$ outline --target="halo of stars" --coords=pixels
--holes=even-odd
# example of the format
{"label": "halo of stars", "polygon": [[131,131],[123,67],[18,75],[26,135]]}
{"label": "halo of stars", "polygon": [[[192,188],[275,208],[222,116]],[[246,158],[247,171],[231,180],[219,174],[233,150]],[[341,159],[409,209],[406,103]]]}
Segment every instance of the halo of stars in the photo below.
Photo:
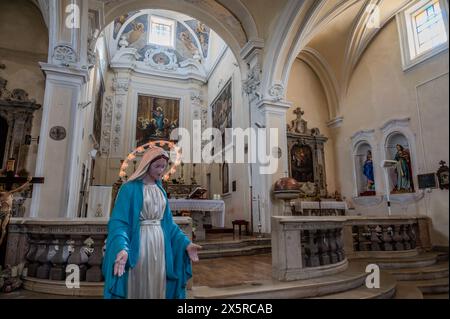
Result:
{"label": "halo of stars", "polygon": [[173,164],[167,173],[163,176],[163,180],[166,181],[171,177],[169,176],[176,172],[176,167],[181,164],[181,147],[178,146],[173,142],[162,140],[157,141],[151,141],[143,145],[138,147],[128,154],[127,158],[123,162],[120,169],[119,176],[124,183],[128,177],[126,170],[130,166],[130,162],[133,162],[138,156],[142,156],[145,152],[157,145],[161,147],[168,146],[170,150],[170,152],[175,151],[176,153],[176,158]]}

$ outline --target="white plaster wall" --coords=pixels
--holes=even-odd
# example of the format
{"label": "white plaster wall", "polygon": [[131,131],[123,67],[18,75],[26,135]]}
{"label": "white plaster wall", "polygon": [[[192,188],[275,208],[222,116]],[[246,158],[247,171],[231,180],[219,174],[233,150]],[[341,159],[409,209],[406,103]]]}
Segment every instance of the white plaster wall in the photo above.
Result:
{"label": "white plaster wall", "polygon": [[[379,164],[384,153],[385,142],[381,128],[390,120],[410,118],[408,128],[412,133],[409,143],[411,147],[415,179],[414,183],[417,189],[417,175],[437,171],[441,160],[449,162],[448,142],[449,137],[448,58],[448,50],[420,64],[407,72],[402,71],[399,37],[395,20],[391,20],[380,32],[364,53],[351,79],[348,92],[341,103],[343,122],[341,127],[331,129],[326,126],[328,119],[326,95],[315,73],[303,62],[297,59],[294,64],[290,75],[287,98],[294,103],[287,116],[288,122],[295,118],[292,110],[298,106],[303,107],[309,128],[317,126],[329,139],[325,150],[328,191],[338,190],[348,199],[352,198],[354,190],[354,171],[352,155],[352,136],[359,131],[375,130],[373,136],[375,143],[374,148],[375,177],[377,185],[377,195],[386,194],[384,178]],[[421,214],[430,216],[433,221],[433,243],[437,245],[448,245],[448,219],[449,199],[447,190],[433,189],[431,193],[426,193],[424,198],[416,203],[406,204],[393,204],[392,210],[393,214]],[[355,205],[355,213],[363,215],[387,215],[386,201],[371,207]]]}
{"label": "white plaster wall", "polygon": [[[413,141],[409,141],[411,147],[416,153],[411,155],[415,162],[415,185],[417,189],[417,175],[437,171],[441,160],[449,162],[448,144],[449,140],[448,103],[448,50],[406,72],[402,71],[399,39],[395,19],[382,30],[365,52],[352,77],[347,95],[342,107],[343,125],[335,130],[336,152],[335,160],[337,177],[340,182],[340,188],[344,196],[351,199],[353,187],[353,169],[350,149],[351,141],[350,137],[359,130],[375,129],[375,137],[379,151],[383,149],[385,142],[380,128],[388,121],[394,119],[410,118],[409,128],[413,133]],[[422,214],[430,216],[433,220],[433,244],[448,245],[448,214],[449,204],[448,191],[435,189],[417,204],[401,205],[392,205],[393,214]],[[356,206],[356,212],[365,215],[387,215],[386,202],[374,207]],[[376,179],[378,180],[377,191],[381,194],[385,193],[384,181],[379,166],[375,166]]]}
{"label": "white plaster wall", "polygon": [[[248,107],[243,105],[242,87],[241,74],[235,58],[230,49],[227,49],[223,57],[211,75],[208,82],[207,102],[210,121],[212,116],[210,107],[226,83],[231,79],[232,83],[232,98],[233,102],[232,111],[232,122],[233,128],[238,127],[244,129],[248,128],[249,118],[248,111]],[[230,173],[229,182],[231,195],[223,197],[226,208],[225,223],[225,227],[230,228],[232,227],[231,221],[237,219],[251,220],[250,213],[250,192],[248,178],[248,165],[244,164],[229,164],[229,169]],[[211,173],[211,194],[222,194],[222,181],[220,178],[221,173],[219,164],[206,165],[208,166],[204,175],[205,180],[204,184],[206,185],[206,173]],[[232,192],[232,182],[236,180],[236,192]]]}

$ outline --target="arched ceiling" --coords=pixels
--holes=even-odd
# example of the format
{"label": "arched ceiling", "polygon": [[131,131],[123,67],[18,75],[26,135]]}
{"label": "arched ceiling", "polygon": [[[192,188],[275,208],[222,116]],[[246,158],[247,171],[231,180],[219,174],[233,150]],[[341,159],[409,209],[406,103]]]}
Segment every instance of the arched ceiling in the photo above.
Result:
{"label": "arched ceiling", "polygon": [[[330,120],[339,115],[341,101],[345,97],[351,77],[363,54],[372,41],[387,23],[391,21],[400,10],[412,0],[330,0],[319,2],[309,16],[308,21],[304,22],[305,27],[299,32],[294,59],[298,58],[312,67],[315,71],[322,83],[327,96],[330,109]],[[371,18],[379,15],[379,24],[377,25]],[[290,65],[285,70],[285,75],[289,76]]]}
{"label": "arched ceiling", "polygon": [[104,3],[105,25],[113,21],[115,17],[128,12],[145,9],[162,9],[176,11],[190,16],[204,23],[213,29],[224,40],[234,53],[236,57],[240,57],[240,52],[246,43],[253,38],[258,38],[258,31],[253,17],[245,5],[240,0],[222,0],[218,1],[210,0],[185,0],[183,1],[175,0],[100,0]]}

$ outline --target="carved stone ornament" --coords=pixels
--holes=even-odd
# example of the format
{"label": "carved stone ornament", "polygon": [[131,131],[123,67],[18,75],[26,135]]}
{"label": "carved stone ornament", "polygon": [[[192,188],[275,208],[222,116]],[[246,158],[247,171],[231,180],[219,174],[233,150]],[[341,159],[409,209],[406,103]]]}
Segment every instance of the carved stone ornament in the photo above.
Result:
{"label": "carved stone ornament", "polygon": [[[123,79],[119,79],[115,78],[114,80],[113,78],[113,83],[112,87],[113,91],[120,93],[125,93],[128,91],[129,87],[129,79],[127,78]],[[119,108],[123,105],[119,104],[121,105],[118,104],[122,102],[116,102],[116,104]]]}
{"label": "carved stone ornament", "polygon": [[261,84],[260,77],[261,70],[259,66],[260,65],[257,65],[254,67],[249,71],[247,79],[243,82],[243,88],[245,93],[259,98],[260,96],[259,90],[260,88],[260,82]]}
{"label": "carved stone ornament", "polygon": [[66,136],[66,130],[64,127],[60,126],[55,126],[50,129],[50,133],[49,134],[52,139],[57,141],[64,140]]}
{"label": "carved stone ornament", "polygon": [[156,49],[150,49],[145,52],[144,60],[145,64],[150,66],[153,68],[161,70],[178,70],[178,61],[176,55],[172,52],[167,49],[163,48],[158,48]]}
{"label": "carved stone ornament", "polygon": [[53,58],[64,63],[76,63],[77,59],[75,50],[70,46],[68,45],[59,45],[54,48]]}
{"label": "carved stone ornament", "polygon": [[284,97],[284,86],[280,84],[274,84],[269,90],[269,95],[274,99],[272,100],[278,101],[282,100]]}

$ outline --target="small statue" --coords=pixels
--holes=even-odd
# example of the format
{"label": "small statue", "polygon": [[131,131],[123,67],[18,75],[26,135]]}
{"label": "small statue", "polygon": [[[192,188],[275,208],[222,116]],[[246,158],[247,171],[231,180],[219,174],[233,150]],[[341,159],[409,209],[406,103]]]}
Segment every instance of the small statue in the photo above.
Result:
{"label": "small statue", "polygon": [[373,191],[375,190],[374,173],[372,157],[372,153],[371,150],[368,150],[367,153],[366,161],[364,162],[363,169],[363,173],[364,175],[367,179],[367,191]]}

